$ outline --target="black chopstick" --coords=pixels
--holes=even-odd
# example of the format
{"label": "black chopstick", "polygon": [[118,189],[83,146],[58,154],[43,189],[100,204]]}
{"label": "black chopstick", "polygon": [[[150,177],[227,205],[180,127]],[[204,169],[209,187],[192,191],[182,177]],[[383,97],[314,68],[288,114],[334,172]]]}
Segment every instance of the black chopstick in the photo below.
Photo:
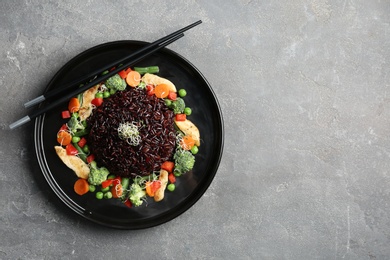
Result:
{"label": "black chopstick", "polygon": [[164,42],[133,60],[129,61],[121,66],[93,80],[89,83],[85,85],[67,93],[62,95],[61,97],[37,110],[29,115],[22,118],[9,125],[10,129],[13,129],[20,126],[45,113],[67,101],[71,98],[83,92],[92,87],[105,80],[126,68],[131,66],[143,59],[149,56],[153,53],[159,50],[180,38],[185,34],[181,33],[168,40]]}
{"label": "black chopstick", "polygon": [[90,80],[105,71],[109,70],[114,67],[116,67],[125,62],[156,46],[168,40],[173,37],[182,33],[196,26],[203,22],[200,20],[195,22],[166,36],[151,43],[129,55],[106,66],[105,67],[90,73],[81,78],[74,81],[70,83],[65,86],[57,88],[51,91],[37,97],[25,103],[24,106],[27,108],[38,104],[44,101],[54,97],[62,93],[66,93],[71,89],[77,87],[82,83],[88,82]]}

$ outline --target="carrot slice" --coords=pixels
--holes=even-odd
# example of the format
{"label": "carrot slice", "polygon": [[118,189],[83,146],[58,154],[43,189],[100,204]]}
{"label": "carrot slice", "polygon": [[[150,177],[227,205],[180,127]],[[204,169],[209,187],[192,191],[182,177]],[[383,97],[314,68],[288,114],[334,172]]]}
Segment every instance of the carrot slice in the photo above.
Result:
{"label": "carrot slice", "polygon": [[57,134],[57,141],[60,145],[65,146],[71,143],[72,138],[71,134],[63,130],[60,130]]}
{"label": "carrot slice", "polygon": [[141,76],[139,72],[133,70],[129,72],[126,77],[126,82],[129,86],[134,87],[138,86],[141,80]]}
{"label": "carrot slice", "polygon": [[166,84],[160,84],[156,86],[154,90],[155,92],[156,97],[160,98],[164,98],[168,97],[170,90],[169,86]]}
{"label": "carrot slice", "polygon": [[148,196],[152,197],[154,196],[154,192],[153,194],[152,191],[151,182],[149,181],[148,180],[145,184],[145,191]]}
{"label": "carrot slice", "polygon": [[192,136],[187,135],[185,136],[180,140],[180,144],[183,149],[186,150],[191,150],[191,148],[195,145],[195,141],[192,137]]}
{"label": "carrot slice", "polygon": [[121,184],[120,183],[116,185],[114,185],[111,187],[111,191],[113,198],[118,198],[122,197],[123,193],[123,188]]}
{"label": "carrot slice", "polygon": [[78,98],[77,98],[74,97],[70,99],[69,103],[68,108],[71,113],[78,112],[80,108],[80,103]]}
{"label": "carrot slice", "polygon": [[82,195],[86,194],[89,190],[89,183],[86,181],[88,180],[82,179],[81,178],[77,180],[74,185],[74,190],[78,195]]}

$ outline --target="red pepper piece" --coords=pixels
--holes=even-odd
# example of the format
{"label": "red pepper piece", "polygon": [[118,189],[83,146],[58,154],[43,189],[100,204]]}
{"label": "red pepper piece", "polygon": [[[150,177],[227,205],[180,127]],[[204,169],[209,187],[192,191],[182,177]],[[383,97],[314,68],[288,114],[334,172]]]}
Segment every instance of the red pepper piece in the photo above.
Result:
{"label": "red pepper piece", "polygon": [[95,160],[95,156],[92,154],[90,154],[86,159],[88,164],[89,163],[90,163]]}
{"label": "red pepper piece", "polygon": [[87,142],[86,138],[84,137],[82,137],[78,143],[79,147],[83,148]]}
{"label": "red pepper piece", "polygon": [[59,130],[60,131],[67,131],[68,129],[67,125],[65,124],[63,124]]}
{"label": "red pepper piece", "polygon": [[150,84],[146,86],[147,94],[149,96],[150,96],[154,95],[155,91],[154,90],[154,86]]}
{"label": "red pepper piece", "polygon": [[130,208],[132,207],[132,204],[130,200],[128,198],[125,202],[124,200],[124,205],[125,205]]}
{"label": "red pepper piece", "polygon": [[175,117],[176,121],[185,121],[186,119],[186,115],[184,114],[176,114]]}
{"label": "red pepper piece", "polygon": [[101,183],[102,188],[106,188],[112,185],[115,185],[113,186],[120,184],[121,184],[121,177],[117,176],[119,177],[116,177],[112,179],[108,179],[102,182],[102,185]]}
{"label": "red pepper piece", "polygon": [[151,189],[152,187],[153,195],[161,186],[161,182],[159,181],[153,181],[151,184]]}
{"label": "red pepper piece", "polygon": [[177,93],[175,92],[170,91],[168,95],[168,99],[173,100],[173,101],[177,99]]}
{"label": "red pepper piece", "polygon": [[113,179],[108,179],[104,181],[101,183],[102,188],[106,188],[110,186],[113,182]]}
{"label": "red pepper piece", "polygon": [[172,173],[171,172],[168,176],[168,179],[170,183],[175,183],[176,182],[176,178],[174,174]]}
{"label": "red pepper piece", "polygon": [[68,144],[66,147],[66,151],[67,155],[76,155],[78,154],[78,150],[71,144]]}
{"label": "red pepper piece", "polygon": [[174,162],[170,161],[166,161],[162,163],[161,168],[169,172],[170,174],[173,171],[174,167]]}
{"label": "red pepper piece", "polygon": [[101,105],[103,102],[103,98],[95,98],[91,101],[91,105],[92,104],[97,107]]}
{"label": "red pepper piece", "polygon": [[61,115],[63,119],[67,119],[71,117],[71,115],[69,111],[70,110],[64,110],[66,111],[62,111]]}
{"label": "red pepper piece", "polygon": [[131,68],[128,68],[119,72],[118,73],[119,76],[123,79],[125,79],[130,71],[131,71]]}
{"label": "red pepper piece", "polygon": [[115,185],[121,184],[121,177],[118,176],[114,178],[112,183]]}

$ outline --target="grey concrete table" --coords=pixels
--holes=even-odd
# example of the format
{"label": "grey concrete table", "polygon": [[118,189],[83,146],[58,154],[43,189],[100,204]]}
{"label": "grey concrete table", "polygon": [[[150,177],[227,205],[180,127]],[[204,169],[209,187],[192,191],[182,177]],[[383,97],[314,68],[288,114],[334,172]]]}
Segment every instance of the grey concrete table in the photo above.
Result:
{"label": "grey concrete table", "polygon": [[[1,1],[0,6],[0,141],[0,259],[390,259],[390,89],[390,3],[386,1],[329,1],[325,0],[255,1],[245,0],[225,1]],[[204,23],[169,47],[192,62],[207,78],[215,91],[221,105],[225,122],[225,149],[221,164],[213,183],[198,203],[176,219],[158,227],[136,231],[121,231],[101,227],[82,219],[61,204],[44,180],[35,158],[31,124],[11,131],[7,125],[26,114],[21,104],[40,94],[55,72],[66,62],[80,52],[100,43],[125,39],[151,41],[199,19]]]}

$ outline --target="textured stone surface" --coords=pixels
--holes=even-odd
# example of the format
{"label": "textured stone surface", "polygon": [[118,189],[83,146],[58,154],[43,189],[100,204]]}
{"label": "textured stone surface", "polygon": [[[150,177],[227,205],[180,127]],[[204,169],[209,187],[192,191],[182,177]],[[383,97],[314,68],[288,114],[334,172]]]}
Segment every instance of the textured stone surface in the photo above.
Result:
{"label": "textured stone surface", "polygon": [[[386,1],[329,1],[323,0],[259,1],[164,1],[37,1],[0,1],[0,83],[2,92],[0,96],[0,259],[185,259],[388,259],[390,255],[390,134],[390,66],[390,4]],[[52,76],[64,63],[83,50],[108,41],[127,39],[150,41],[202,18],[203,24],[186,33],[186,37],[171,45],[171,49],[183,55],[202,71],[216,92],[224,115],[226,134],[224,156],[214,182],[197,204],[175,220],[155,228],[138,231],[119,231],[100,227],[81,219],[60,203],[43,179],[35,158],[32,139],[32,124],[10,131],[8,125],[26,114],[21,104],[40,94]]]}

